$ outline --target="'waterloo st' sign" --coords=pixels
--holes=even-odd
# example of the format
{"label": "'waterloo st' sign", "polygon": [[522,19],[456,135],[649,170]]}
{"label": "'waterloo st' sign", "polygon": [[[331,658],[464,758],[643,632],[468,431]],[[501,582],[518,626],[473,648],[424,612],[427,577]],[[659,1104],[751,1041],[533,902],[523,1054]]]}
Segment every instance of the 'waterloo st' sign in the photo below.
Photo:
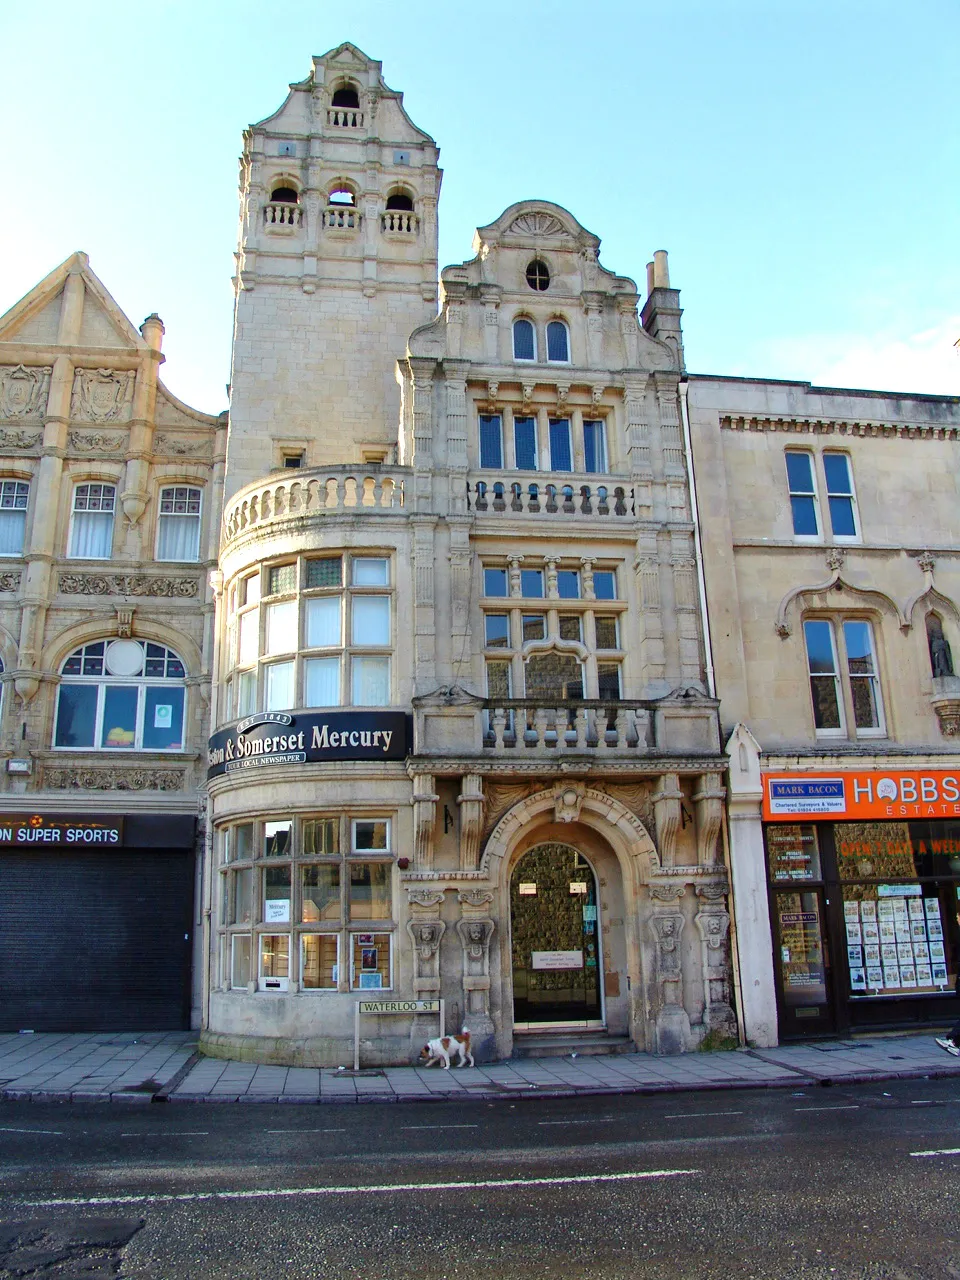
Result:
{"label": "'waterloo st' sign", "polygon": [[208,778],[258,767],[349,760],[403,760],[412,748],[412,717],[402,712],[313,712],[270,712],[253,715],[213,735],[209,740],[208,761]]}

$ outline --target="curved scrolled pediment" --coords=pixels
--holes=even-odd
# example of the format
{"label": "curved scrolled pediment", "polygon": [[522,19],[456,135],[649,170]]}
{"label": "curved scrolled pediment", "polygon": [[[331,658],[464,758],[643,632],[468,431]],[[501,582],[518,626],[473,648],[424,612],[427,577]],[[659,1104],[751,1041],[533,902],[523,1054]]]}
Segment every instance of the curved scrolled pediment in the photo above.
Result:
{"label": "curved scrolled pediment", "polygon": [[813,596],[832,590],[842,590],[859,601],[863,602],[864,607],[890,611],[894,614],[901,629],[909,630],[911,623],[894,599],[879,589],[861,587],[846,580],[843,576],[841,567],[836,567],[830,578],[818,583],[801,585],[787,592],[781,600],[774,625],[775,633],[784,640],[793,633],[789,614],[792,606],[800,597]]}

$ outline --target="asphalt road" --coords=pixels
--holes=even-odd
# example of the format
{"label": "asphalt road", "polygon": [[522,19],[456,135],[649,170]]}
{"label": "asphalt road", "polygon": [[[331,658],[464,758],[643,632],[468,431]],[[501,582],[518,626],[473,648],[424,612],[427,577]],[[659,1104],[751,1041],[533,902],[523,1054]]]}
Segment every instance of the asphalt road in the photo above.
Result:
{"label": "asphalt road", "polygon": [[943,1080],[829,1089],[733,1091],[557,1100],[348,1106],[0,1104],[0,1277],[216,1280],[460,1278],[716,1280],[734,1277],[786,1280],[960,1280],[960,1081]]}

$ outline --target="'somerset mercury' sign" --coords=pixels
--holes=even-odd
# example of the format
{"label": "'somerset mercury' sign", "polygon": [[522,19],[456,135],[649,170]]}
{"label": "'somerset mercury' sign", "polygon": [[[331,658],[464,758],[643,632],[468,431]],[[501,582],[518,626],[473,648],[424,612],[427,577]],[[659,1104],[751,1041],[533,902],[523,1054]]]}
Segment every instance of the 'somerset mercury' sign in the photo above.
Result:
{"label": "'somerset mercury' sign", "polygon": [[259,712],[220,731],[210,738],[208,750],[208,778],[265,766],[351,760],[403,760],[412,748],[412,716],[402,712]]}

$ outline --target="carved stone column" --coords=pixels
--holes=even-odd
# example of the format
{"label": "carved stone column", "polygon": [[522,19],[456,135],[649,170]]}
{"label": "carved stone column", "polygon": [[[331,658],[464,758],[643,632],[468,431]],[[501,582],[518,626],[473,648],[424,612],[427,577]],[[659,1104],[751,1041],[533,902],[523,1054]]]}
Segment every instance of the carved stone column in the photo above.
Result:
{"label": "carved stone column", "polygon": [[703,674],[702,667],[696,565],[688,535],[684,532],[676,534],[671,540],[672,564],[678,638],[681,683],[700,682]]}
{"label": "carved stone column", "polygon": [[482,779],[481,775],[467,774],[462,777],[461,792],[457,800],[460,812],[460,869],[466,871],[474,871],[478,868],[479,858],[479,849],[485,803]]}
{"label": "carved stone column", "polygon": [[683,794],[679,784],[679,774],[669,773],[661,776],[659,787],[653,797],[657,836],[661,865],[668,867],[676,864],[675,854],[677,834],[681,827]]}
{"label": "carved stone column", "polygon": [[439,914],[445,897],[441,891],[422,889],[409,889],[408,893],[410,913],[406,926],[413,945],[413,984],[414,998],[419,999],[439,998],[441,991],[439,955],[440,943],[446,927]]}
{"label": "carved stone column", "polygon": [[639,609],[640,652],[641,680],[644,685],[664,679],[666,667],[663,626],[661,608],[660,569],[657,542],[657,530],[645,529],[640,532],[637,542],[637,555],[634,566],[637,579],[637,593]]}
{"label": "carved stone column", "polygon": [[419,870],[431,870],[433,866],[434,834],[436,818],[436,807],[439,797],[435,791],[435,781],[432,774],[420,773],[413,776],[413,815],[415,866]]}
{"label": "carved stone column", "polygon": [[470,633],[470,587],[472,556],[470,544],[470,527],[466,521],[449,520],[450,549],[449,553],[451,614],[453,645],[451,651],[451,662],[458,663],[461,655],[467,652],[466,642]]}
{"label": "carved stone column", "polygon": [[414,638],[417,680],[420,689],[433,689],[436,684],[436,636],[434,570],[436,557],[435,540],[436,518],[415,517],[411,524],[413,533],[415,632]]}
{"label": "carved stone column", "polygon": [[723,805],[726,794],[725,788],[721,784],[721,775],[716,772],[700,775],[699,786],[693,796],[696,818],[698,862],[702,866],[713,866],[718,860],[718,838],[722,821]]}
{"label": "carved stone column", "polygon": [[728,941],[730,918],[724,904],[725,886],[717,884],[697,885],[696,892],[702,903],[695,920],[701,939],[701,951],[704,993],[704,1009],[703,1024],[705,1031],[718,1030],[727,1035],[737,1036],[736,1018],[730,1000],[730,966]]}
{"label": "carved stone column", "polygon": [[490,948],[495,925],[489,914],[494,895],[488,889],[460,890],[458,895],[462,916],[456,927],[461,940],[463,953],[464,1021],[478,1042],[492,1036],[494,1029],[490,1009]]}
{"label": "carved stone column", "polygon": [[650,892],[656,903],[650,924],[656,945],[656,989],[651,998],[651,1010],[654,1022],[655,1052],[664,1054],[684,1052],[688,1045],[690,1037],[690,1023],[683,1002],[683,974],[681,940],[685,922],[683,914],[677,909],[677,902],[684,892],[684,885],[651,885]]}

